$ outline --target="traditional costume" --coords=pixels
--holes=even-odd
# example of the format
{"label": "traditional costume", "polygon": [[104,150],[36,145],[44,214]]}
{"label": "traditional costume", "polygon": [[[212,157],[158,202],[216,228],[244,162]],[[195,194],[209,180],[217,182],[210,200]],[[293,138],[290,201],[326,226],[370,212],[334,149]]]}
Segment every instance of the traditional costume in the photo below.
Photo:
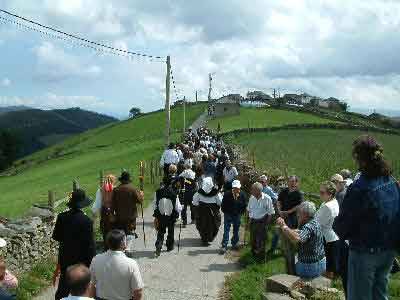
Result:
{"label": "traditional costume", "polygon": [[153,216],[155,219],[155,225],[157,232],[157,239],[155,244],[156,250],[156,256],[159,256],[164,242],[164,235],[168,229],[167,241],[166,242],[167,247],[167,251],[172,251],[174,247],[174,229],[176,220],[179,218],[179,215],[182,208],[179,202],[179,199],[174,189],[166,184],[156,191],[153,206],[154,211]]}
{"label": "traditional costume", "polygon": [[195,210],[192,201],[193,201],[193,197],[196,191],[197,184],[195,179],[196,175],[194,171],[189,168],[183,171],[179,176],[181,180],[181,195],[180,199],[183,206],[182,212],[181,214],[184,227],[187,223],[187,208],[190,207],[191,217],[191,222],[194,223],[195,221]]}
{"label": "traditional costume", "polygon": [[118,180],[122,183],[114,189],[112,197],[112,210],[115,215],[115,221],[114,228],[122,230],[128,235],[132,234],[136,229],[137,207],[138,204],[142,203],[143,199],[142,195],[135,189],[131,183],[130,174],[127,172],[123,172]]}
{"label": "traditional costume", "polygon": [[218,232],[219,228],[221,224],[221,219],[220,208],[222,201],[222,195],[214,186],[213,179],[210,177],[205,177],[202,182],[202,188],[194,195],[193,200],[193,204],[196,208],[196,226],[200,234],[203,245],[207,245],[214,240]]}
{"label": "traditional costume", "polygon": [[112,210],[112,193],[114,188],[113,183],[113,178],[116,178],[110,176],[110,178],[107,178],[103,183],[101,187],[97,190],[95,202],[93,203],[92,210],[93,214],[96,215],[100,212],[100,230],[101,230],[106,251],[108,248],[105,242],[107,233],[113,229],[113,225],[115,221],[115,216]]}

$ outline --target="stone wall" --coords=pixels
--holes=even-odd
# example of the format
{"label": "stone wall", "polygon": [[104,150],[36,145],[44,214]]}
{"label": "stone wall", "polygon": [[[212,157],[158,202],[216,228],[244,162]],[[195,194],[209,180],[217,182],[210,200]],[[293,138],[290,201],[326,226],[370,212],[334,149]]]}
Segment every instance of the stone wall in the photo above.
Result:
{"label": "stone wall", "polygon": [[28,270],[39,261],[52,255],[55,255],[57,251],[57,244],[51,238],[55,220],[54,215],[50,210],[34,207],[28,212],[26,217],[20,219],[12,220],[0,223],[0,236],[7,241],[7,246],[1,250],[1,254],[6,260],[8,268],[16,274],[20,274]]}

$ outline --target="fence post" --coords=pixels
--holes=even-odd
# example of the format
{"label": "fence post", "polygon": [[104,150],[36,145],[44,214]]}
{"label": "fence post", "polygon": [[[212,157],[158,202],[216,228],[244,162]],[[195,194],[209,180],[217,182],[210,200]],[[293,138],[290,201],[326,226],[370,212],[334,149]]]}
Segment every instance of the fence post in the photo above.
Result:
{"label": "fence post", "polygon": [[104,174],[103,170],[100,170],[99,175],[99,186],[102,187],[104,178]]}
{"label": "fence post", "polygon": [[48,206],[50,211],[54,212],[55,208],[54,205],[55,207],[55,193],[53,191],[49,190],[48,193]]}
{"label": "fence post", "polygon": [[152,184],[154,183],[153,172],[153,160],[151,160],[150,163],[150,183]]}

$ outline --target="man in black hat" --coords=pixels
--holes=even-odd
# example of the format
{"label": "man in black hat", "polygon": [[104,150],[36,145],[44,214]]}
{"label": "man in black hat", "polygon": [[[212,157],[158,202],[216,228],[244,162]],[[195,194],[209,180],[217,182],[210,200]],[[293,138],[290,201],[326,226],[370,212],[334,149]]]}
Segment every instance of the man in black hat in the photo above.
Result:
{"label": "man in black hat", "polygon": [[90,199],[86,197],[85,191],[78,189],[73,191],[70,200],[68,204],[69,210],[58,215],[53,234],[53,239],[59,242],[58,263],[54,278],[60,276],[59,283],[55,298],[57,300],[61,299],[68,296],[70,292],[69,288],[66,282],[66,271],[69,266],[81,263],[89,267],[95,254],[95,243],[93,237],[93,224],[90,218],[83,213],[82,209],[90,205],[91,201]]}
{"label": "man in black hat", "polygon": [[127,235],[130,234],[136,230],[137,205],[143,202],[144,195],[142,191],[135,189],[131,183],[131,179],[130,175],[127,171],[123,171],[119,179],[121,184],[113,190],[112,203],[112,210],[115,215],[115,224],[113,228],[123,230]]}

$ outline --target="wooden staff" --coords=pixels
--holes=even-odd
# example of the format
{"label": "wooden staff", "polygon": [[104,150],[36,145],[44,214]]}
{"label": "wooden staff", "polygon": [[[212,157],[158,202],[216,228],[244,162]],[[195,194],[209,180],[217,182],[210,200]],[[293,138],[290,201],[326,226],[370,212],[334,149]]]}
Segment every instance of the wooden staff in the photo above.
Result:
{"label": "wooden staff", "polygon": [[[143,161],[140,161],[139,166],[139,175],[140,189],[143,193],[144,191],[144,166]],[[142,227],[144,243],[145,249],[146,247],[146,239],[145,230],[144,217],[143,204],[144,203],[140,202],[141,209],[142,223]]]}

